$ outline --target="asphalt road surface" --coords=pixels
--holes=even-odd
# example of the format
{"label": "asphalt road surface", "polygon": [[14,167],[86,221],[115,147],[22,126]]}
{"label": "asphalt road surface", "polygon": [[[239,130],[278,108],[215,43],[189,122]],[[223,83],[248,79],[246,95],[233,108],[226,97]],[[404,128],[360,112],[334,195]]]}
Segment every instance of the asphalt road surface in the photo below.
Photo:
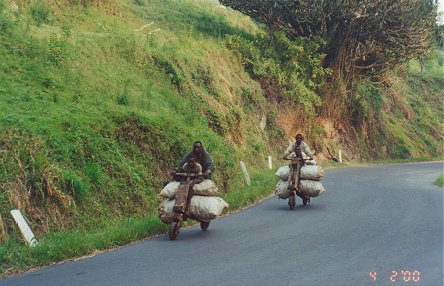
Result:
{"label": "asphalt road surface", "polygon": [[41,286],[58,285],[123,285],[127,286],[138,285],[301,285],[443,285],[443,189],[433,183],[443,171],[443,162],[430,163],[375,165],[360,167],[327,169],[321,182],[327,191],[322,196],[312,199],[310,205],[304,206],[298,197],[296,210],[290,211],[287,201],[272,197],[240,212],[214,220],[207,231],[203,232],[199,226],[183,229],[175,241],[170,241],[166,235],[84,259],[68,262],[0,281],[0,285]]}

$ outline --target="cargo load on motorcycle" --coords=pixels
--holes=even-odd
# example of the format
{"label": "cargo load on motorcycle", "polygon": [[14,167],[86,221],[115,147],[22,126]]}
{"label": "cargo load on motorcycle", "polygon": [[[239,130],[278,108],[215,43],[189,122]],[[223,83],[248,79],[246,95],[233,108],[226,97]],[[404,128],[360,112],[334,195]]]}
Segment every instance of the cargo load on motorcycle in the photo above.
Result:
{"label": "cargo load on motorcycle", "polygon": [[314,159],[310,149],[307,144],[303,141],[303,137],[301,134],[297,134],[294,141],[289,145],[285,151],[282,159],[290,161],[290,164],[279,168],[276,174],[280,179],[275,188],[275,194],[280,198],[289,200],[288,202],[290,209],[294,209],[296,202],[296,197],[300,197],[305,205],[310,204],[310,198],[319,196],[326,192],[321,182],[324,175],[322,167],[317,165]]}
{"label": "cargo load on motorcycle", "polygon": [[[218,188],[212,180],[206,179],[200,183],[192,186],[193,195],[190,202],[190,214],[195,218],[201,220],[213,220],[221,216],[224,210],[228,208],[228,204],[221,198],[217,197]],[[158,206],[158,216],[164,223],[169,224],[174,221],[175,212],[173,211],[173,207],[175,204],[176,193],[179,187],[180,183],[179,181],[172,181],[163,188],[159,194],[162,198],[166,199]]]}

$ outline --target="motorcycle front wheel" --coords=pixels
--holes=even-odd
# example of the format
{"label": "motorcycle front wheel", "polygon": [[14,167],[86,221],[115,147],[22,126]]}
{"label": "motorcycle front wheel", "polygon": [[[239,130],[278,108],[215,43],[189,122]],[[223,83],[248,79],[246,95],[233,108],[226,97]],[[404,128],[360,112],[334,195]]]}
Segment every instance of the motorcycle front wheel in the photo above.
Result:
{"label": "motorcycle front wheel", "polygon": [[170,224],[169,231],[169,236],[170,240],[175,240],[177,237],[180,231],[180,222],[174,222]]}
{"label": "motorcycle front wheel", "polygon": [[289,199],[288,204],[291,210],[294,210],[295,206],[295,195],[290,195]]}

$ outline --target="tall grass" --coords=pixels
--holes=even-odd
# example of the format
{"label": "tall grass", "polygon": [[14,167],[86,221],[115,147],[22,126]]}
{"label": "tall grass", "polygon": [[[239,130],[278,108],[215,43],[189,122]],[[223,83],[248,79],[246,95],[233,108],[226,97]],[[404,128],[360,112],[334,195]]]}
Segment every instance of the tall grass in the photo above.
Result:
{"label": "tall grass", "polygon": [[435,182],[435,184],[439,186],[444,187],[444,174],[441,174],[437,179]]}
{"label": "tall grass", "polygon": [[[224,93],[228,83],[213,79],[217,72],[223,72],[230,80],[229,84],[246,89],[258,85],[250,79],[239,76],[239,71],[230,71],[233,62],[227,61],[222,38],[226,33],[249,33],[244,29],[230,25],[222,12],[207,4],[199,6],[187,1],[153,1],[137,3],[138,8],[125,3],[111,2],[105,7],[60,6],[60,10],[51,12],[43,0],[36,4],[27,26],[15,19],[26,16],[1,9],[0,54],[5,61],[0,61],[0,135],[0,159],[2,163],[0,209],[2,220],[2,238],[0,271],[4,276],[21,267],[43,265],[117,246],[164,231],[165,227],[156,216],[156,208],[160,202],[157,194],[178,160],[189,151],[194,141],[200,140],[212,155],[217,169],[214,180],[228,196],[239,189],[234,167],[242,155],[249,154],[243,146],[238,152],[222,134],[235,133],[239,144],[243,139],[236,128],[248,123],[253,131],[253,122],[242,118],[243,108],[233,103],[233,95]],[[11,208],[21,209],[40,242],[38,248],[25,247],[14,223],[8,214]],[[265,145],[263,135],[253,134],[254,145]],[[175,12],[178,5],[188,15],[197,13],[197,18],[187,17]],[[209,124],[207,114],[216,109],[214,120]]]}
{"label": "tall grass", "polygon": [[[17,230],[12,233],[6,243],[0,246],[0,277],[6,277],[25,267],[31,267],[45,266],[54,262],[58,262],[114,248],[151,237],[166,233],[169,226],[160,221],[155,213],[144,217],[132,217],[119,220],[111,221],[97,228],[86,230],[69,230],[51,233],[39,240],[37,246],[31,247],[24,245]],[[274,176],[275,170],[268,170],[251,176],[251,186],[247,186],[241,177],[232,187],[236,189],[227,194],[219,193],[220,197],[230,204],[228,212],[232,212],[256,202],[262,198],[270,196],[278,179]],[[195,225],[196,221],[189,220],[186,225]]]}

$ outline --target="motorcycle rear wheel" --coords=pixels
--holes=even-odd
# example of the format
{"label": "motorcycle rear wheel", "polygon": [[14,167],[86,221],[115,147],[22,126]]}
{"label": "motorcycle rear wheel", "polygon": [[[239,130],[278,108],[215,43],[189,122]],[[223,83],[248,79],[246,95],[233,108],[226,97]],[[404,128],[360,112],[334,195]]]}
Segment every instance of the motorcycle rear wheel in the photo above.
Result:
{"label": "motorcycle rear wheel", "polygon": [[204,231],[206,231],[208,228],[210,224],[209,220],[208,222],[206,221],[201,221],[200,224],[201,229]]}

